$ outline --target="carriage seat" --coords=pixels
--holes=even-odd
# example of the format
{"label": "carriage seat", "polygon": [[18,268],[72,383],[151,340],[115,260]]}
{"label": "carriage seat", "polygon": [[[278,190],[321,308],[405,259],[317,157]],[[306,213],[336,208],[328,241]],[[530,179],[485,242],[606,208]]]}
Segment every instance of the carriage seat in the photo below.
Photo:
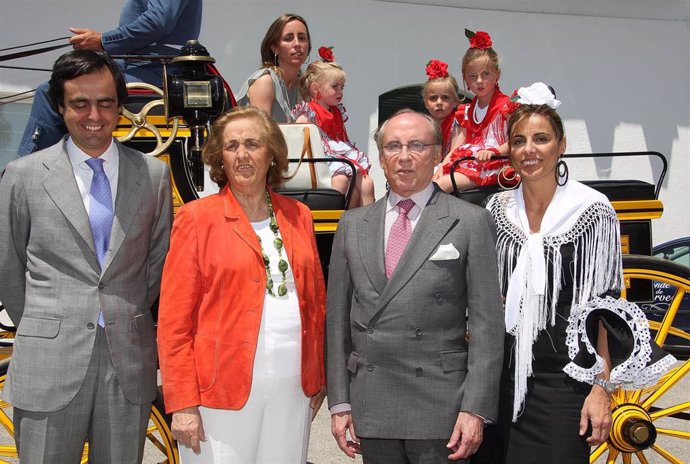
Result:
{"label": "carriage seat", "polygon": [[[277,192],[303,202],[313,210],[344,210],[346,205],[346,196],[331,187],[331,174],[327,163],[333,160],[326,157],[319,129],[315,124],[278,124],[287,142],[289,163],[287,175],[288,179],[281,187],[276,189]],[[311,158],[308,151],[309,147],[311,151]],[[312,179],[312,169],[314,174]]]}
{"label": "carriage seat", "polygon": [[456,191],[451,194],[458,198],[476,205],[483,207],[485,207],[490,197],[496,193],[505,190],[497,185],[492,186],[480,187]]}
{"label": "carriage seat", "polygon": [[593,180],[591,181],[582,181],[582,183],[606,195],[609,201],[623,201],[646,200],[655,200],[655,185],[646,182],[637,180]]}

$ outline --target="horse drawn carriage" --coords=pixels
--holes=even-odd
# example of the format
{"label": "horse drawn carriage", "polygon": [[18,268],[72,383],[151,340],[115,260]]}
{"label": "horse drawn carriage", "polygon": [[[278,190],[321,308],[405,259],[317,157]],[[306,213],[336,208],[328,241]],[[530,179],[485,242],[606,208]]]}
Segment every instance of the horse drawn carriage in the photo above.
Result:
{"label": "horse drawn carriage", "polygon": [[[584,182],[609,196],[621,222],[621,239],[625,255],[623,261],[626,297],[646,309],[657,343],[686,361],[679,363],[653,386],[643,390],[615,393],[612,399],[613,425],[609,441],[592,450],[591,462],[632,462],[633,455],[641,463],[651,462],[653,455],[669,462],[683,462],[683,457],[673,455],[657,438],[685,441],[690,440],[690,433],[685,422],[690,418],[690,400],[670,403],[664,396],[690,372],[690,332],[680,316],[681,304],[690,292],[690,268],[651,256],[651,221],[663,215],[663,206],[658,197],[666,170],[666,161],[662,154],[652,152],[585,155],[565,155],[570,158],[595,157],[655,157],[662,165],[661,173],[653,184],[635,180]],[[231,94],[226,91],[220,76],[208,71],[207,65],[213,61],[207,54],[187,50],[187,54],[174,59],[186,69],[181,76],[169,76],[164,90],[144,84],[129,85],[134,102],[126,105],[114,135],[126,144],[168,163],[172,173],[174,208],[216,191],[204,174],[201,158],[201,148],[209,119],[222,110]],[[307,124],[281,125],[289,147],[290,179],[281,191],[306,203],[312,210],[318,246],[325,274],[333,237],[340,217],[348,206],[351,190],[342,194],[330,188],[330,177],[317,127]],[[179,463],[176,445],[170,433],[170,418],[166,413],[160,392],[152,408],[145,453],[148,459],[163,463]],[[16,461],[17,454],[12,438],[11,405],[0,401],[0,423],[6,432],[0,440],[0,463]],[[3,325],[0,335],[0,390],[4,384],[7,367],[11,359],[13,328]],[[459,197],[475,202],[481,202],[491,191],[473,190],[455,193]],[[655,301],[655,288],[663,284],[667,296],[663,302]],[[82,462],[87,460],[85,452]]]}

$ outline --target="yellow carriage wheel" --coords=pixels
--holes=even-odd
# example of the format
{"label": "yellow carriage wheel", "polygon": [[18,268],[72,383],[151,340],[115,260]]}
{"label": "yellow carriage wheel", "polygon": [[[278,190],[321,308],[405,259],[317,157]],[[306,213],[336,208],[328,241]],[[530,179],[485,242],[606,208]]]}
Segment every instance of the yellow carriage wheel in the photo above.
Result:
{"label": "yellow carriage wheel", "polygon": [[[642,390],[616,392],[612,398],[612,409],[613,423],[609,441],[592,450],[589,463],[601,462],[612,463],[650,463],[659,462],[682,463],[687,461],[690,444],[690,391],[686,390],[681,391],[682,401],[670,400],[668,393],[690,370],[690,359],[678,364],[654,385]],[[626,289],[632,280],[650,280],[671,290],[667,307],[654,309],[663,316],[660,321],[649,321],[657,345],[668,347],[669,335],[690,347],[690,333],[674,326],[682,303],[690,291],[690,268],[659,258],[629,255],[624,257],[623,262]],[[683,455],[678,454],[677,449],[682,451]]]}
{"label": "yellow carriage wheel", "polygon": [[[179,464],[179,457],[176,443],[172,437],[169,422],[170,417],[166,415],[160,391],[152,407],[144,452],[144,462],[155,462],[161,464]],[[13,464],[18,462],[17,450],[13,439],[14,431],[12,420],[12,405],[0,399],[0,426],[4,429],[0,431],[0,464]],[[4,387],[9,358],[0,362],[0,393]],[[80,464],[84,464],[88,462],[86,447]]]}

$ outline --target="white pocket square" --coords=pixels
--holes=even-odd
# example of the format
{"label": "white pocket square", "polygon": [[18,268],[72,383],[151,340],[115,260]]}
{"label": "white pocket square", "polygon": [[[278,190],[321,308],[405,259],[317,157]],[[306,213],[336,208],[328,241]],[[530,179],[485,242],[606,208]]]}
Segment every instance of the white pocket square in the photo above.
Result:
{"label": "white pocket square", "polygon": [[430,258],[430,260],[450,260],[459,259],[460,255],[457,249],[451,244],[441,244],[436,251]]}

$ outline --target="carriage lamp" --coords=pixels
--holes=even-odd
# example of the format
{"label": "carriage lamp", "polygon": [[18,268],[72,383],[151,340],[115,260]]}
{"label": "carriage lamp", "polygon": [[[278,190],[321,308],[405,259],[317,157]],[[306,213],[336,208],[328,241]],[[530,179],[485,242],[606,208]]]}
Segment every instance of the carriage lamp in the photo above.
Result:
{"label": "carriage lamp", "polygon": [[166,89],[166,117],[181,116],[190,127],[192,143],[186,161],[192,180],[197,191],[204,191],[204,171],[201,159],[201,149],[203,145],[205,131],[210,120],[222,112],[226,103],[226,97],[221,77],[213,74],[208,71],[207,65],[214,63],[215,59],[210,56],[206,48],[196,40],[190,40],[181,48],[179,56],[173,58],[172,63],[180,65],[181,69],[180,73],[174,75],[166,74],[164,85]]}

